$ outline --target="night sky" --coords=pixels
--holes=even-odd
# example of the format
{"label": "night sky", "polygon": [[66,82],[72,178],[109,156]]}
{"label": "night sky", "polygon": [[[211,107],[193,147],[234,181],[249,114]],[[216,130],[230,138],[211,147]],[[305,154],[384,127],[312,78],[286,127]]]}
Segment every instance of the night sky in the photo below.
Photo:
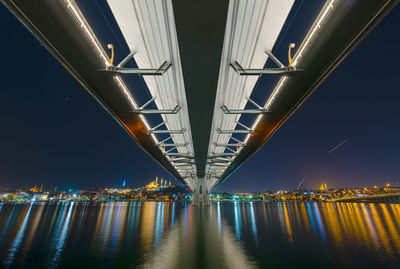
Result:
{"label": "night sky", "polygon": [[[295,189],[300,181],[305,178],[302,187],[315,188],[325,181],[329,187],[369,186],[400,183],[400,123],[399,119],[400,79],[398,64],[400,60],[399,48],[400,6],[397,6],[340,65],[305,103],[261,149],[222,184],[216,190],[242,192],[284,189]],[[153,180],[156,176],[165,178],[179,184],[134,142],[109,114],[98,104],[24,27],[10,12],[0,5],[0,20],[2,63],[0,67],[0,188],[13,187],[26,187],[43,184],[48,188],[83,188],[121,185],[125,179],[128,185],[141,186]],[[287,48],[287,44],[294,39],[298,44],[318,12],[317,8],[311,9],[305,4],[296,6],[291,15],[295,20],[283,32],[278,42],[284,44],[275,52],[279,56]],[[263,77],[257,87],[265,89],[273,82],[265,82]],[[264,103],[269,91],[262,91],[262,96]]]}

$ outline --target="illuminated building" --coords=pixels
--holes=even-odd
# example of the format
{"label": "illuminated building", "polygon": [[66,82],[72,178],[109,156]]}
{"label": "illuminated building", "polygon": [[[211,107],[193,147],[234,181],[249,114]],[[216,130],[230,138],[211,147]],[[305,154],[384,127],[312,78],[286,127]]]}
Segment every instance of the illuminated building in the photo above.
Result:
{"label": "illuminated building", "polygon": [[38,193],[40,194],[36,194],[34,195],[32,200],[35,201],[46,201],[48,198],[48,194],[42,193]]}
{"label": "illuminated building", "polygon": [[156,177],[156,180],[151,182],[145,186],[146,189],[153,190],[159,189],[160,186],[158,184],[158,177]]}
{"label": "illuminated building", "polygon": [[32,188],[28,190],[31,192],[36,192],[34,193],[39,192],[43,192],[43,183],[39,189],[36,185]]}
{"label": "illuminated building", "polygon": [[324,191],[328,190],[328,188],[326,183],[321,183],[321,186],[319,188],[320,191]]}

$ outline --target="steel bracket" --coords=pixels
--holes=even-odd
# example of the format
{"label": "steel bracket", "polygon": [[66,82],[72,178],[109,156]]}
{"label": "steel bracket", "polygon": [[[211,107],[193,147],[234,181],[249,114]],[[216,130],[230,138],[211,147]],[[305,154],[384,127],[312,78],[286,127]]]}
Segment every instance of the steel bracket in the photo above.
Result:
{"label": "steel bracket", "polygon": [[[232,62],[230,65],[239,75],[244,76],[252,76],[273,75],[292,75],[297,72],[301,72],[305,70],[299,69],[298,69],[290,63],[289,67],[284,65],[271,53],[273,52],[265,51],[265,52],[269,57],[278,67],[272,68],[250,69],[243,68],[237,61]],[[289,57],[289,61],[291,62],[290,59]]]}
{"label": "steel bracket", "polygon": [[149,130],[149,133],[160,134],[185,134],[183,133],[187,130],[184,128],[183,128],[179,130]]}
{"label": "steel bracket", "polygon": [[160,67],[155,69],[147,68],[139,69],[141,68],[126,68],[124,67],[128,61],[132,59],[136,52],[132,51],[116,66],[113,65],[111,60],[109,64],[109,65],[106,66],[106,71],[114,74],[127,75],[151,76],[160,76],[164,74],[172,65],[172,63],[165,61],[162,63]]}

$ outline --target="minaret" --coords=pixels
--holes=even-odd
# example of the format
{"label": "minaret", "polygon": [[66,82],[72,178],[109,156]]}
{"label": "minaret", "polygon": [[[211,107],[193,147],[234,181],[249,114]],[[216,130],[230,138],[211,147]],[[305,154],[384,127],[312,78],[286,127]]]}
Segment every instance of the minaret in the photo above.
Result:
{"label": "minaret", "polygon": [[161,178],[161,187],[163,184],[163,178]]}
{"label": "minaret", "polygon": [[158,184],[158,177],[156,177],[156,184]]}

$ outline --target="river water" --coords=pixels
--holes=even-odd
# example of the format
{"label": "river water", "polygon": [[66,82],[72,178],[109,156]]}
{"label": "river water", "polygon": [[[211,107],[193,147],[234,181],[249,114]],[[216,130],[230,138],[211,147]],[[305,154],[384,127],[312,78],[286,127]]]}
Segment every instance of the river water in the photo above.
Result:
{"label": "river water", "polygon": [[70,202],[66,203],[0,204],[0,268],[202,268],[400,268],[400,204],[308,203],[285,202],[281,203],[256,203],[226,202],[214,203],[209,207],[192,207],[189,203],[135,202],[85,203]]}

